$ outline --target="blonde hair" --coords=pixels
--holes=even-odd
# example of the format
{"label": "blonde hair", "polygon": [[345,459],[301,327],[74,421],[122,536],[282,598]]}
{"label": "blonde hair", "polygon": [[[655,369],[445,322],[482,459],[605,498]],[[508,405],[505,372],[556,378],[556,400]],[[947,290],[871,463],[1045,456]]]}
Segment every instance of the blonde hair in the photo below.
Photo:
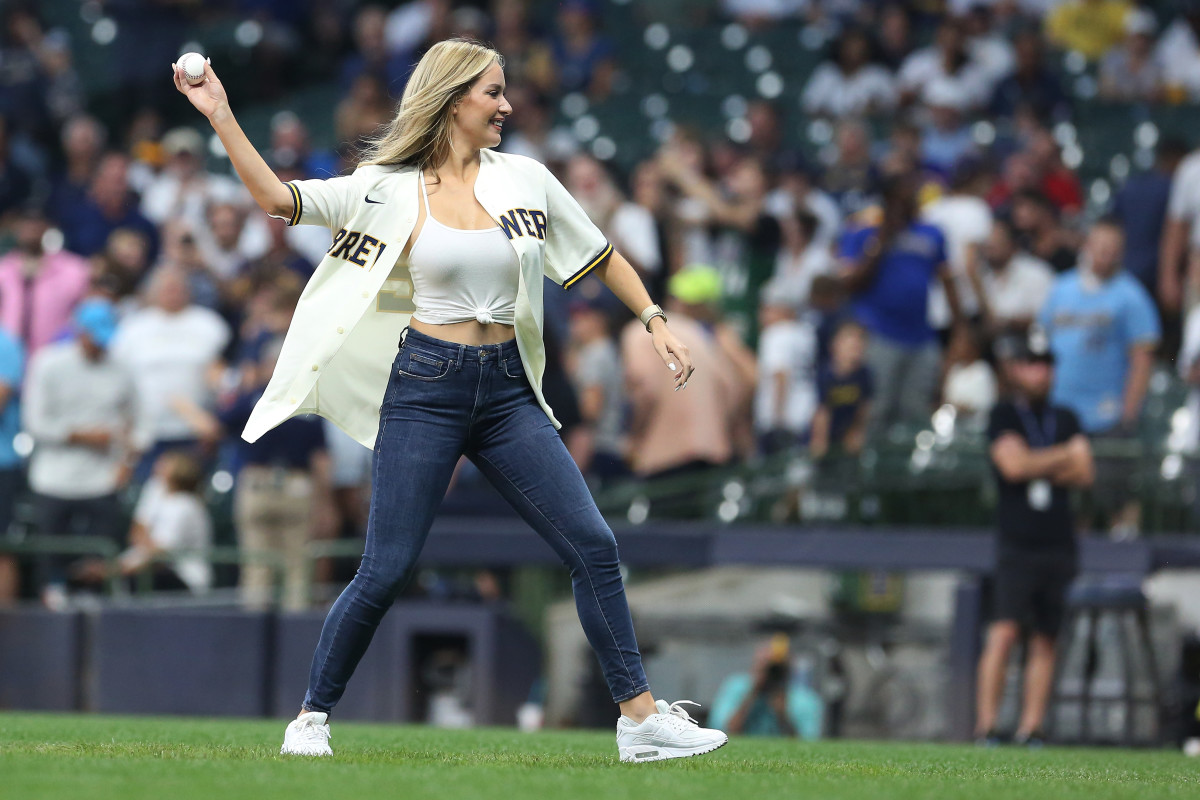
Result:
{"label": "blonde hair", "polygon": [[415,165],[422,169],[428,169],[441,163],[451,151],[451,109],[468,94],[470,86],[494,64],[503,65],[503,57],[495,50],[470,39],[454,38],[439,42],[431,47],[420,60],[406,86],[396,115],[381,135],[368,142],[359,165]]}

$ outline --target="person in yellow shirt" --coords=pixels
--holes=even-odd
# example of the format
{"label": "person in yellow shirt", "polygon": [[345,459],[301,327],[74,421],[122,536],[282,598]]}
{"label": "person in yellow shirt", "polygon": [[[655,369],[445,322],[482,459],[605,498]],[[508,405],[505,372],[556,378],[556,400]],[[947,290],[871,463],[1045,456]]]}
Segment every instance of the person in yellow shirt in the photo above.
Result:
{"label": "person in yellow shirt", "polygon": [[1124,0],[1069,0],[1060,5],[1049,14],[1046,21],[1046,34],[1049,41],[1061,49],[1079,51],[1090,60],[1098,60],[1125,38],[1125,19],[1134,6]]}

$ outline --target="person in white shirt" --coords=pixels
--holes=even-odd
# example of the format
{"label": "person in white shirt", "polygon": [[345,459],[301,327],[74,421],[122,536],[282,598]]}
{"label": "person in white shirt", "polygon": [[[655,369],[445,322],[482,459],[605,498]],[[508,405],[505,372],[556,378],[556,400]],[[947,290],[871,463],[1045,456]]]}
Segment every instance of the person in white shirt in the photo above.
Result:
{"label": "person in white shirt", "polygon": [[863,30],[851,29],[844,34],[833,48],[835,57],[820,64],[809,79],[802,93],[802,105],[808,114],[832,117],[859,116],[890,111],[895,106],[899,98],[892,76],[886,68],[871,62],[871,41]]}
{"label": "person in white shirt", "polygon": [[1054,284],[1055,276],[1049,264],[1018,249],[1015,230],[1010,219],[998,216],[993,222],[988,238],[977,261],[969,274],[986,332],[991,338],[1006,333],[1024,333],[1037,317]]}
{"label": "person in white shirt", "polygon": [[1188,411],[1188,424],[1182,435],[1181,443],[1189,452],[1195,452],[1200,445],[1200,306],[1196,306],[1188,313],[1184,326],[1182,347],[1177,360],[1177,367],[1180,377],[1188,384],[1189,388],[1186,404]]}
{"label": "person in white shirt", "polygon": [[161,455],[154,467],[154,477],[144,486],[135,509],[129,547],[119,556],[118,563],[123,575],[136,581],[145,580],[153,591],[185,589],[194,594],[203,594],[212,587],[212,568],[205,551],[211,549],[213,542],[211,517],[199,494],[205,474],[197,459],[179,450]]}
{"label": "person in white shirt", "polygon": [[204,82],[190,86],[176,65],[174,85],[207,118],[261,209],[292,224],[319,224],[336,232],[335,241],[300,299],[271,380],[242,433],[251,442],[306,407],[374,445],[373,490],[364,557],[353,580],[330,609],[312,659],[309,686],[299,714],[286,728],[281,754],[332,757],[328,720],[387,611],[409,579],[456,465],[465,454],[570,568],[580,618],[621,714],[615,726],[620,760],[637,763],[709,753],[729,741],[723,732],[700,728],[681,705],[654,698],[642,666],[618,564],[616,541],[557,431],[561,427],[540,391],[546,360],[543,290],[546,276],[567,289],[591,272],[645,325],[642,349],[656,360],[660,384],[683,390],[694,369],[689,348],[675,334],[628,261],[622,257],[545,166],[523,157],[494,152],[510,113],[501,53],[469,39],[436,42],[417,63],[394,118],[371,143],[352,176],[281,183],[238,125],[221,82],[207,63]]}
{"label": "person in white shirt", "polygon": [[939,26],[934,44],[913,53],[902,63],[897,75],[897,85],[901,93],[901,102],[907,104],[918,98],[926,86],[939,79],[950,84],[963,96],[969,99],[971,107],[975,108],[987,102],[992,88],[993,80],[987,69],[972,60],[966,49],[966,42],[961,25],[955,20],[948,18]]}
{"label": "person in white shirt", "polygon": [[807,305],[813,281],[818,276],[831,274],[836,270],[837,263],[829,243],[817,239],[819,222],[815,216],[804,209],[781,221],[783,244],[777,256],[773,280],[798,306]]}
{"label": "person in white shirt", "polygon": [[786,286],[776,280],[765,285],[760,297],[757,385],[754,403],[754,425],[761,453],[769,455],[801,445],[810,428],[818,403],[816,382],[817,363],[817,335],[811,323],[797,318],[797,302]]}
{"label": "person in white shirt", "polygon": [[168,449],[193,447],[196,442],[195,434],[187,422],[173,407],[175,397],[180,396],[199,406],[210,405],[209,373],[217,363],[231,336],[227,323],[212,310],[191,304],[186,273],[172,267],[158,269],[151,277],[148,292],[150,305],[131,313],[120,322],[111,346],[112,358],[134,377],[151,444],[138,467],[137,478],[144,480],[157,456]]}
{"label": "person in white shirt", "polygon": [[[982,196],[989,182],[981,163],[969,160],[960,163],[955,169],[951,182],[950,193],[925,206],[921,214],[926,221],[938,227],[945,235],[948,263],[954,279],[963,313],[970,318],[978,312],[978,301],[969,279],[969,271],[980,258],[980,251],[992,228],[992,210]],[[943,331],[950,324],[950,312],[945,293],[939,283],[931,287],[929,306],[929,320],[932,327]]]}
{"label": "person in white shirt", "polygon": [[[21,411],[24,429],[35,441],[27,478],[34,497],[34,514],[38,531],[45,535],[86,535],[117,542],[120,536],[118,491],[127,483],[138,450],[145,446],[145,433],[137,428],[137,400],[133,376],[108,353],[118,321],[110,302],[94,298],[83,302],[72,316],[75,338],[42,348],[32,359],[25,382]],[[61,607],[65,598],[67,558],[51,558],[41,564],[42,599],[50,607]]]}

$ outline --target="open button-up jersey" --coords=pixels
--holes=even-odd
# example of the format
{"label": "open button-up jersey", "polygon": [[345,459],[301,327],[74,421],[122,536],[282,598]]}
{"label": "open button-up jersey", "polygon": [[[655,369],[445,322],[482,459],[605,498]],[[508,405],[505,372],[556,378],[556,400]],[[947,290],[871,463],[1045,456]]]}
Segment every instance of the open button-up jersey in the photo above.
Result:
{"label": "open button-up jersey", "polygon": [[[418,171],[415,166],[363,166],[349,176],[286,183],[296,203],[288,224],[314,224],[329,227],[334,235],[332,245],[307,284],[297,306],[273,374],[242,435],[250,442],[292,416],[313,412],[327,418],[365,446],[374,446],[381,406],[400,336],[414,310],[409,265],[400,256],[416,224],[419,202]],[[541,393],[545,354],[543,339],[543,275],[568,288],[612,253],[612,246],[561,184],[541,163],[525,157],[483,150],[474,195],[508,237],[520,260],[515,315],[515,335],[524,368],[538,402],[556,427],[561,427]]]}

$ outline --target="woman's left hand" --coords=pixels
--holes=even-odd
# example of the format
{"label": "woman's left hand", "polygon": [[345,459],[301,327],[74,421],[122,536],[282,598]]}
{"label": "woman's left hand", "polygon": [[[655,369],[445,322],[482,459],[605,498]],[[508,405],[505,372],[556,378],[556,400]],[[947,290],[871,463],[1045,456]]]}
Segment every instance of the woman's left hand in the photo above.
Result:
{"label": "woman's left hand", "polygon": [[674,372],[675,392],[685,387],[694,370],[689,350],[668,328],[666,322],[660,318],[651,321],[653,345],[667,367]]}

